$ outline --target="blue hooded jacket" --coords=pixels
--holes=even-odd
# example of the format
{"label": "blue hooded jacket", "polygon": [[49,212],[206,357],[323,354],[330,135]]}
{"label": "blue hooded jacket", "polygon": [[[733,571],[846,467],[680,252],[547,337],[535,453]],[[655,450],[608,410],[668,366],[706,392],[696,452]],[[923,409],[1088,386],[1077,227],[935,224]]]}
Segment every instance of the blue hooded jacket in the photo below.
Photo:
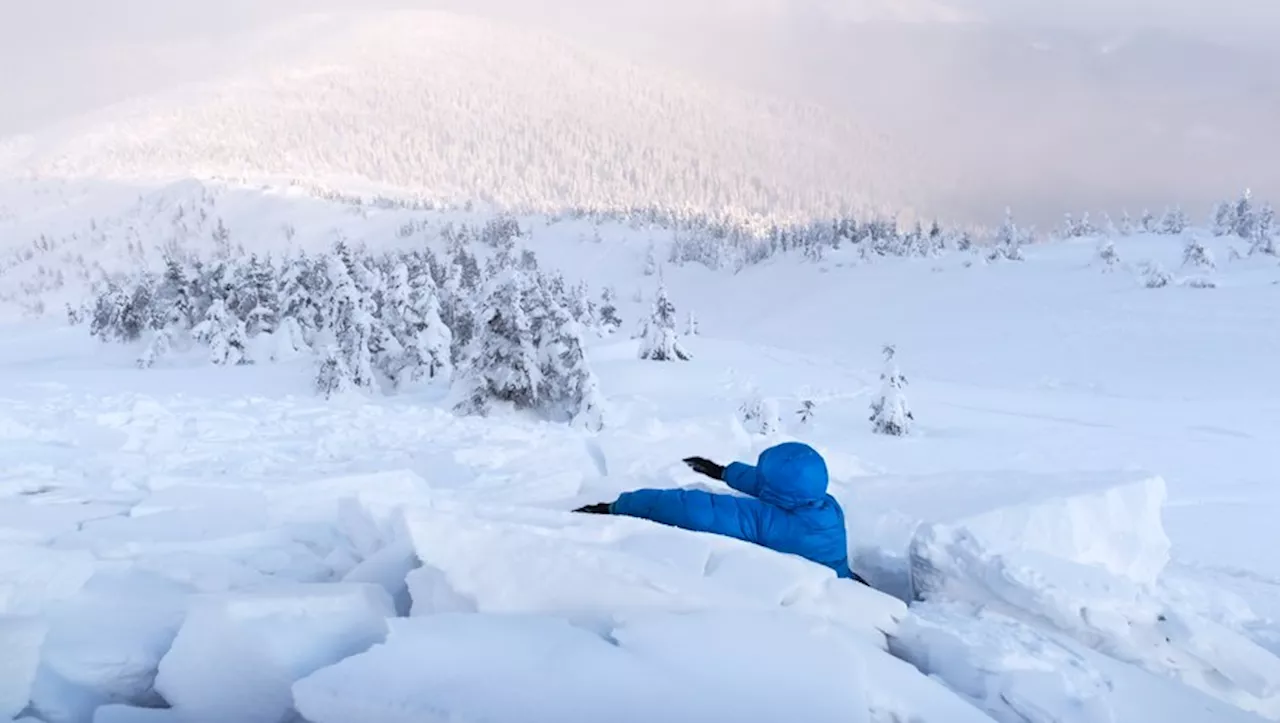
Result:
{"label": "blue hooded jacket", "polygon": [[851,578],[844,513],[838,502],[827,493],[828,473],[825,462],[817,451],[804,443],[788,442],[767,449],[760,455],[756,466],[735,462],[726,467],[723,478],[730,487],[752,497],[746,498],[697,490],[666,490],[646,489],[622,494],[609,510],[614,514],[643,518],[688,530],[713,533],[752,542],[782,553],[795,554],[831,568],[842,578]]}

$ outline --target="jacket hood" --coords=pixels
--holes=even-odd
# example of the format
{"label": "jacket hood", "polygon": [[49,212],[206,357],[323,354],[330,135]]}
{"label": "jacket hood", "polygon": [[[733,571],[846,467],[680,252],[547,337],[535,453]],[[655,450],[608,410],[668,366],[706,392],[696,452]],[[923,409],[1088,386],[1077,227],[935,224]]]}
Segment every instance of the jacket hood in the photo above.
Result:
{"label": "jacket hood", "polygon": [[791,509],[822,500],[826,497],[829,479],[827,467],[821,455],[810,446],[797,442],[788,442],[769,448],[760,454],[756,468],[759,482],[757,497],[765,502],[787,509]]}

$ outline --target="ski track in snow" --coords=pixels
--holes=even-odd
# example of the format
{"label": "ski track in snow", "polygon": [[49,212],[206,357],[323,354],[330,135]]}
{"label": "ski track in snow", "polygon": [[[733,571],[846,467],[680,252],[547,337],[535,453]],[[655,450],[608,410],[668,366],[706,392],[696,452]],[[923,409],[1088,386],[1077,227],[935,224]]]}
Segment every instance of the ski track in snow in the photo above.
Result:
{"label": "ski track in snow", "polygon": [[[1277,342],[1261,335],[1279,320],[1255,264],[1218,290],[1143,290],[1080,263],[1080,244],[1030,250],[1025,265],[962,268],[951,259],[855,266],[824,274],[783,259],[730,276],[684,267],[665,271],[677,307],[697,309],[705,336],[686,340],[696,359],[680,365],[638,361],[631,340],[595,341],[590,356],[613,407],[612,424],[598,436],[531,420],[458,418],[444,409],[438,388],[392,398],[315,399],[305,364],[215,370],[186,358],[147,372],[131,367],[136,350],[96,344],[82,330],[30,324],[7,329],[0,375],[0,642],[15,652],[0,662],[0,720],[27,712],[51,723],[237,720],[273,723],[298,711],[313,723],[556,720],[614,712],[622,720],[704,720],[735,694],[735,719],[1115,723],[1280,720],[1280,567],[1265,543],[1280,507],[1268,441],[1280,431],[1280,411],[1262,401],[1280,391],[1268,371]],[[563,512],[641,486],[724,487],[693,476],[678,460],[690,455],[749,460],[772,440],[746,434],[734,414],[751,392],[778,402],[786,430],[827,454],[835,493],[847,508],[856,568],[905,599],[913,585],[927,600],[913,605],[830,578],[823,569],[747,546],[626,520],[588,518]],[[870,434],[867,406],[877,387],[879,345],[897,341],[917,432],[901,440]],[[636,247],[620,244],[617,264],[574,267],[578,243],[548,244],[550,262],[619,285],[622,298],[637,285]],[[765,313],[792,285],[807,295],[795,314]],[[919,289],[932,283],[944,303],[914,295],[880,306],[887,289]],[[1226,339],[1257,341],[1224,361],[1212,349]],[[803,398],[818,402],[814,422],[801,426],[792,412]],[[1133,242],[1156,256],[1180,251],[1149,239]],[[1206,363],[1229,366],[1235,374],[1205,382]],[[1229,332],[1224,332],[1214,311],[1239,309]],[[229,711],[225,691],[242,691],[246,703]]]}

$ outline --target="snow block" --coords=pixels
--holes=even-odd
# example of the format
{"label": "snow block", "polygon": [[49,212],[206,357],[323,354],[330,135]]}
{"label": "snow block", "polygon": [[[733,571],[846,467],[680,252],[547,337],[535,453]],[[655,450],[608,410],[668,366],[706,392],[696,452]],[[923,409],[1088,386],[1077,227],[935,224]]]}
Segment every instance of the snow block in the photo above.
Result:
{"label": "snow block", "polygon": [[[912,586],[917,597],[945,596],[947,583],[955,578],[944,568],[952,559],[945,548],[958,542],[979,551],[984,559],[1012,553],[1035,553],[1105,570],[1113,576],[1141,585],[1153,585],[1169,559],[1170,542],[1163,528],[1161,513],[1166,496],[1165,482],[1158,476],[1126,481],[1103,477],[1088,477],[1041,485],[1034,480],[1025,481],[1023,487],[1038,487],[1034,495],[1026,491],[984,509],[958,507],[947,517],[937,517],[924,524],[912,540],[909,553]],[[983,499],[998,500],[1005,490],[984,489]]]}
{"label": "snow block", "polygon": [[80,550],[58,550],[40,546],[13,545],[0,543],[0,614],[42,614],[50,603],[65,600],[77,594],[93,574],[98,562],[90,553]]}
{"label": "snow block", "polygon": [[[787,607],[840,622],[881,645],[906,607],[899,601],[846,580],[838,580],[830,570],[797,557],[779,554],[751,544],[714,535],[693,533],[629,518],[587,517],[535,510],[482,510],[444,502],[405,509],[402,536],[411,541],[422,566],[407,575],[413,615],[463,611],[502,613],[547,613],[608,622],[623,613],[644,611],[769,610]],[[831,604],[832,590],[849,588],[833,595],[850,604]]]}
{"label": "snow block", "polygon": [[[680,614],[648,612],[627,617],[616,627],[596,633],[544,615],[444,614],[393,621],[387,642],[299,681],[293,688],[298,712],[312,723],[419,723],[475,721],[490,723],[557,723],[592,720],[619,723],[689,723],[724,720],[758,723],[785,721],[866,723],[872,719],[863,673],[889,656],[839,627],[781,612],[715,612]],[[990,719],[952,694],[942,716],[906,718],[934,723],[990,723]]]}
{"label": "snow block", "polygon": [[0,614],[0,720],[14,719],[28,706],[38,670],[41,649],[47,630],[45,623],[37,616],[20,616]]}
{"label": "snow block", "polygon": [[170,651],[161,659],[155,689],[170,703],[185,723],[212,723],[234,720],[240,723],[277,723],[292,710],[291,683],[323,667],[360,652],[385,639],[387,618],[395,614],[391,599],[382,588],[372,585],[338,583],[334,584],[299,584],[258,592],[209,596],[195,599]]}
{"label": "snow block", "polygon": [[[84,587],[80,595],[60,606],[49,614],[50,631],[44,645],[42,673],[76,686],[99,703],[110,701],[148,702],[160,660],[169,649],[183,621],[191,588],[160,576],[138,571],[100,571]],[[51,710],[59,703],[36,695],[34,702],[40,710]],[[57,695],[57,685],[39,686]]]}
{"label": "snow block", "polygon": [[929,603],[913,606],[911,615],[903,622],[893,642],[894,652],[927,674],[938,677],[1001,723],[1177,723],[1256,723],[1257,717],[1173,681],[1098,653],[1064,635],[1040,629],[988,609],[964,603]]}
{"label": "snow block", "polygon": [[[1042,513],[1017,510],[1010,525],[999,511],[955,523],[922,526],[911,545],[911,571],[918,596],[929,601],[961,601],[997,609],[1009,617],[1068,636],[1099,653],[1174,680],[1240,708],[1280,718],[1280,658],[1247,638],[1195,612],[1170,605],[1151,584],[1154,564],[1143,574],[1136,574],[1142,554],[1125,555],[1143,538],[1156,538],[1153,547],[1165,554],[1163,530],[1146,515],[1164,486],[1147,484],[1150,496],[1144,504],[1139,483],[1108,494],[1082,496],[1048,506],[1062,517],[1056,530],[1027,530],[1027,543],[1020,548],[1013,532]],[[1067,529],[1071,523],[1126,544],[1113,546],[1108,566],[1101,545],[1086,554]],[[1136,509],[1132,531],[1108,535],[1103,522],[1123,528],[1123,522],[1111,516],[1124,509]],[[1045,517],[1041,523],[1053,527],[1052,519]]]}

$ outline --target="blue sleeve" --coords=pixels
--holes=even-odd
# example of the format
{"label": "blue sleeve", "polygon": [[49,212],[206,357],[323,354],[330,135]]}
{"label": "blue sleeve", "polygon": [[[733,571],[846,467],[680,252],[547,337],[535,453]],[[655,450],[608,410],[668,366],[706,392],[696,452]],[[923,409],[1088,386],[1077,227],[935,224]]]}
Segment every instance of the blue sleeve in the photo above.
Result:
{"label": "blue sleeve", "polygon": [[726,467],[723,476],[723,481],[734,490],[753,496],[757,496],[759,487],[759,479],[756,467],[738,462],[733,462]]}
{"label": "blue sleeve", "polygon": [[728,495],[715,494],[700,490],[667,490],[645,489],[622,494],[611,506],[611,513],[646,519],[687,530],[712,533],[757,543],[768,512],[763,504],[757,500]]}

